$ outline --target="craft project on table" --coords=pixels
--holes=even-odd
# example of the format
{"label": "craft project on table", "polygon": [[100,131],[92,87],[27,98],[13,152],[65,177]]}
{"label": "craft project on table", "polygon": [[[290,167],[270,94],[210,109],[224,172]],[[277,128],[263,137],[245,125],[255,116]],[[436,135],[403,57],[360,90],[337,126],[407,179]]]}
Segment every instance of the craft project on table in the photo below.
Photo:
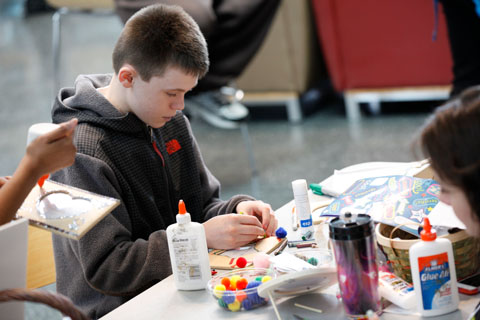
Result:
{"label": "craft project on table", "polygon": [[46,180],[43,187],[35,186],[27,197],[17,213],[17,217],[22,217],[29,220],[29,224],[73,239],[79,239],[115,208],[120,204],[120,200],[104,196],[66,185],[50,180]]}
{"label": "craft project on table", "polygon": [[408,176],[398,175],[390,176],[376,177],[357,180],[353,185],[344,192],[327,207],[321,214],[321,216],[339,216],[342,212],[363,213],[369,214],[374,221],[383,223],[394,226],[398,226],[405,231],[418,236],[418,226],[423,222],[423,217],[427,216],[439,202],[440,186],[435,180],[429,179],[424,179]]}
{"label": "craft project on table", "polygon": [[274,236],[260,239],[245,246],[237,249],[231,250],[214,249],[209,252],[210,267],[213,269],[233,269],[237,268],[236,262],[239,257],[245,258],[247,262],[246,266],[251,266],[256,255],[260,253],[270,254],[276,249],[280,247],[284,241],[288,241],[286,238],[280,239]]}

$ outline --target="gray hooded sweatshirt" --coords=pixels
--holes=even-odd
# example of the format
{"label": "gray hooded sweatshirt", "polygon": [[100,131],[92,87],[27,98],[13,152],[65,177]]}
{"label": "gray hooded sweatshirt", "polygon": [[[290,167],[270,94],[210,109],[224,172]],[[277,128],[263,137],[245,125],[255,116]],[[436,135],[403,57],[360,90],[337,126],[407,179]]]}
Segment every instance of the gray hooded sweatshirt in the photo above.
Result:
{"label": "gray hooded sweatshirt", "polygon": [[220,184],[205,165],[187,119],[180,112],[160,129],[151,129],[132,113],[124,115],[115,109],[96,89],[108,85],[112,75],[90,75],[77,77],[74,88],[63,88],[56,99],[52,112],[53,123],[59,123],[76,117],[79,121],[75,134],[77,153],[74,165],[52,174],[53,180],[121,200],[121,204],[94,227],[79,241],[53,235],[57,280],[57,291],[71,298],[72,302],[93,318],[97,319],[171,274],[171,267],[165,229],[175,221],[178,201],[183,198],[193,221],[201,223],[214,216],[234,212],[238,202],[254,199],[248,196],[238,195],[225,202],[220,199]]}

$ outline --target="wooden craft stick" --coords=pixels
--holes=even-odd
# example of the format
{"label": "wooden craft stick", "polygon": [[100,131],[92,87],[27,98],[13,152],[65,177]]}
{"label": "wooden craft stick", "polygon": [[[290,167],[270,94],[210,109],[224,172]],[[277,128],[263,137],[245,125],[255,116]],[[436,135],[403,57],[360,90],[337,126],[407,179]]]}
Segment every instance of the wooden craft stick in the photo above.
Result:
{"label": "wooden craft stick", "polygon": [[312,307],[306,306],[298,303],[294,303],[294,306],[307,310],[319,313],[323,313],[324,312],[320,309],[317,309]]}

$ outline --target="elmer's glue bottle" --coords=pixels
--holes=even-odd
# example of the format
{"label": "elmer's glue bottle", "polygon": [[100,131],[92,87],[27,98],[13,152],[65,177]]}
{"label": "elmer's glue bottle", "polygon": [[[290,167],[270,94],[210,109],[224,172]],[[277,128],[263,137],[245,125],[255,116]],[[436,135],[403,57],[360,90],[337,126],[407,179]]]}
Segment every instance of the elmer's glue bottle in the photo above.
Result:
{"label": "elmer's glue bottle", "polygon": [[435,316],[444,314],[455,311],[458,307],[459,301],[456,275],[452,245],[448,239],[437,239],[435,230],[432,230],[428,217],[424,218],[424,228],[421,233],[421,241],[410,247],[409,254],[412,276],[417,302],[417,310],[424,316]]}
{"label": "elmer's glue bottle", "polygon": [[203,225],[199,223],[191,221],[191,216],[186,210],[183,200],[179,200],[179,210],[176,217],[177,223],[168,226],[166,231],[169,251],[173,275],[176,286],[178,290],[195,290],[206,289],[207,283],[211,278],[211,275],[205,231]]}

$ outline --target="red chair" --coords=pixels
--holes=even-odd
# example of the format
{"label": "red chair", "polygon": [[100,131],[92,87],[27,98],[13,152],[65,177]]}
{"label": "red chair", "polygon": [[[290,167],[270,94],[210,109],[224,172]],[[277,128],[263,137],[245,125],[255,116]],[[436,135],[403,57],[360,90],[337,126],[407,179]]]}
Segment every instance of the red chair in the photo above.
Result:
{"label": "red chair", "polygon": [[433,0],[366,0],[362,1],[346,0],[312,0],[318,35],[331,79],[336,90],[344,93],[348,119],[357,119],[360,115],[358,103],[369,102],[374,112],[382,101],[432,100],[448,98],[452,77],[452,61],[442,7],[439,6],[437,41],[432,41],[432,34],[435,24]]}

